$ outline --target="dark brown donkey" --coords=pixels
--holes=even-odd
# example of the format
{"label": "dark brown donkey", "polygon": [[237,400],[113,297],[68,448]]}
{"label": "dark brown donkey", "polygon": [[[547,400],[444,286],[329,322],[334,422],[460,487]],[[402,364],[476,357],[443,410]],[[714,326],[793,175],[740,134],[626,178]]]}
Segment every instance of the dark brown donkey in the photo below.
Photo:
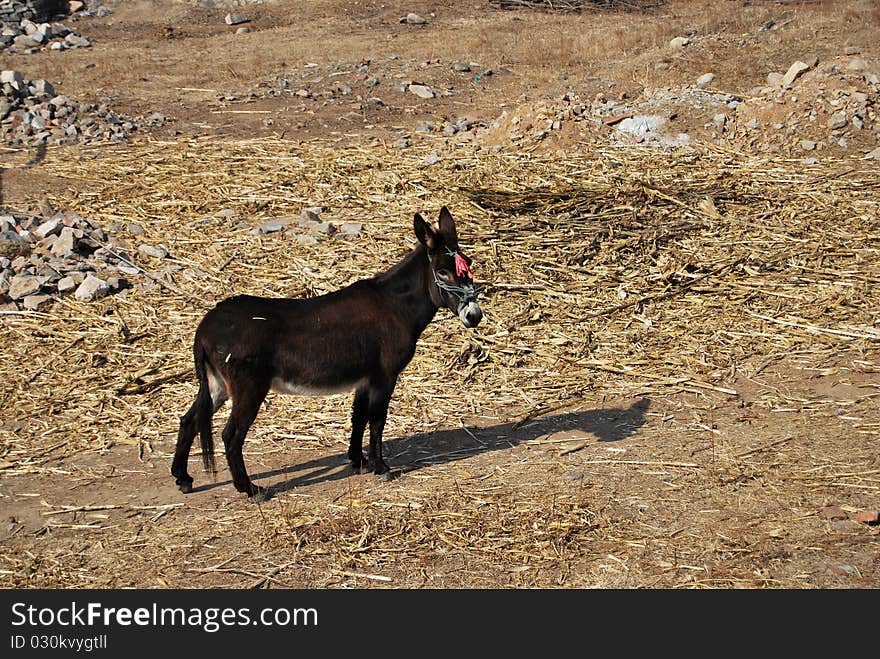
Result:
{"label": "dark brown donkey", "polygon": [[[377,277],[358,281],[339,291],[308,299],[280,299],[239,296],[222,301],[203,318],[196,331],[193,350],[199,387],[196,399],[181,421],[171,472],[181,492],[191,492],[193,479],[187,472],[188,455],[198,430],[205,468],[216,475],[213,455],[212,416],[228,398],[232,400],[231,414],[222,434],[234,488],[251,496],[267,497],[266,490],[251,483],[241,454],[245,437],[269,390],[298,395],[325,395],[355,389],[348,456],[356,470],[365,465],[378,475],[389,471],[382,457],[381,441],[389,403],[399,375],[414,355],[417,340],[441,306],[454,311],[466,328],[473,328],[483,319],[467,257],[460,253],[455,222],[447,208],[441,208],[438,231],[416,213],[413,226],[419,245],[401,261]],[[362,454],[362,439],[368,422],[370,428],[369,455]]]}

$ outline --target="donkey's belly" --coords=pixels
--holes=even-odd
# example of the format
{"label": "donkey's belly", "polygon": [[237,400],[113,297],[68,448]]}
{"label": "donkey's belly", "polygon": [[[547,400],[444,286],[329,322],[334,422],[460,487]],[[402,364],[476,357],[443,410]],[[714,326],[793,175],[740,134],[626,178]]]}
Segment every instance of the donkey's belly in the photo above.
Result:
{"label": "donkey's belly", "polygon": [[284,394],[304,396],[322,396],[343,393],[360,388],[366,384],[366,380],[361,380],[327,385],[289,381],[276,377],[271,382],[271,390]]}

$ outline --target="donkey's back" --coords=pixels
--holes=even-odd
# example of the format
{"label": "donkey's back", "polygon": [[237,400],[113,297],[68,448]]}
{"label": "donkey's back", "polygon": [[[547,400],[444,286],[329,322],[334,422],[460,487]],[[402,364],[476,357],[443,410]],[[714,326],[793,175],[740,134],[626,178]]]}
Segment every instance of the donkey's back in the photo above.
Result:
{"label": "donkey's back", "polygon": [[263,389],[301,395],[319,395],[337,393],[357,388],[384,368],[393,368],[394,355],[389,355],[388,346],[400,345],[393,338],[403,330],[383,308],[373,282],[366,280],[331,294],[309,299],[285,299],[239,296],[222,301],[204,317],[196,331],[195,352],[203,351],[207,363],[208,375],[216,377],[234,400],[236,392],[228,391],[240,381],[257,390]]}

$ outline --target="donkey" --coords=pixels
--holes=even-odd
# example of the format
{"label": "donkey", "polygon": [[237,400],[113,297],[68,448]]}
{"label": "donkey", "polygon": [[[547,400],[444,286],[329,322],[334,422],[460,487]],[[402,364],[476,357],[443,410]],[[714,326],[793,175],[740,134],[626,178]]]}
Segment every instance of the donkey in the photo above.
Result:
{"label": "donkey", "polygon": [[[454,312],[466,328],[477,327],[483,315],[477,299],[481,290],[475,286],[470,268],[471,259],[460,252],[455,221],[446,206],[442,207],[437,230],[416,213],[413,226],[418,245],[394,267],[372,278],[361,280],[335,292],[307,299],[266,298],[243,295],[223,300],[204,316],[196,330],[193,351],[199,388],[194,402],[181,420],[171,471],[181,492],[191,493],[193,480],[186,470],[194,435],[199,434],[205,469],[216,475],[213,452],[212,415],[230,398],[233,408],[221,436],[235,489],[252,497],[265,500],[269,491],[251,483],[241,453],[245,437],[269,391],[298,395],[326,395],[354,389],[351,438],[347,455],[356,472],[365,467],[388,478],[389,468],[383,460],[381,442],[389,404],[399,375],[413,357],[418,339],[441,306]],[[369,456],[362,453],[362,440],[369,422]]]}

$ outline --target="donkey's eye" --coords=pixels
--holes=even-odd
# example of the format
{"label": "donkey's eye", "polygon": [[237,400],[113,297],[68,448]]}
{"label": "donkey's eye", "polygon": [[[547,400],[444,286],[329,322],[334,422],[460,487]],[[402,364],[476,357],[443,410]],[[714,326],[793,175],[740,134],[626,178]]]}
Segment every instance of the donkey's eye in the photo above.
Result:
{"label": "donkey's eye", "polygon": [[449,270],[445,269],[439,269],[437,272],[438,276],[445,278],[451,277],[451,273]]}

